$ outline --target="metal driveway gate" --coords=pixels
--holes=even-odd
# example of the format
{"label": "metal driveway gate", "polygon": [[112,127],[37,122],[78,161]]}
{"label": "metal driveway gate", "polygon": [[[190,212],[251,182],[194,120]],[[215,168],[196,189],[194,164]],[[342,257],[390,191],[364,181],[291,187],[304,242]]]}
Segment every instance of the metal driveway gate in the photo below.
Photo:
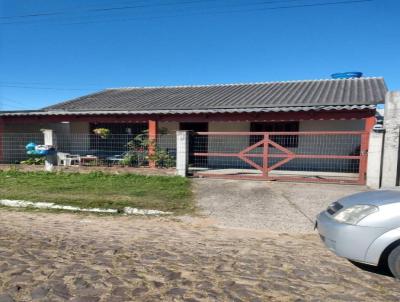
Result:
{"label": "metal driveway gate", "polygon": [[190,148],[192,157],[191,168],[196,176],[208,177],[275,180],[310,182],[323,182],[365,184],[369,133],[361,131],[316,131],[313,132],[194,132]]}

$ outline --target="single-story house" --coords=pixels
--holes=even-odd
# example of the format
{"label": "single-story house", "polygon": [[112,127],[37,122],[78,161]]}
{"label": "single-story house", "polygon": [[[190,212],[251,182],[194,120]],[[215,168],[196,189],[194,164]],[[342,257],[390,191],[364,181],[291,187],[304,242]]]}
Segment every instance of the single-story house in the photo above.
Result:
{"label": "single-story house", "polygon": [[[147,129],[150,137],[155,137],[159,134],[174,134],[178,130],[189,130],[207,132],[254,132],[339,131],[369,131],[375,123],[376,105],[384,102],[387,89],[384,78],[364,77],[362,78],[310,80],[279,82],[190,86],[113,88],[97,92],[60,103],[39,110],[4,112],[0,113],[0,136],[9,133],[38,133],[43,128],[54,129],[57,134],[80,135],[90,135],[94,128],[109,128],[113,134],[138,133]],[[210,136],[207,146],[208,151],[212,152],[216,145]],[[294,145],[285,146],[301,148],[302,143],[297,141]],[[249,145],[249,140],[237,143],[244,146]],[[3,160],[7,147],[3,141]],[[85,147],[78,144],[78,149],[89,148],[90,144]],[[347,152],[350,154],[355,147],[351,146]]]}

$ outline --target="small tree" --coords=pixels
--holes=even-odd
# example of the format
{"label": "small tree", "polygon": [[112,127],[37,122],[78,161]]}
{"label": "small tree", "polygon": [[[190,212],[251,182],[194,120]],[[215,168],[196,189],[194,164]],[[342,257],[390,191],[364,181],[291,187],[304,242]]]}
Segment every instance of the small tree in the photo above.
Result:
{"label": "small tree", "polygon": [[[149,160],[154,161],[157,168],[158,167],[171,167],[175,166],[175,158],[168,153],[165,149],[158,147],[155,140],[150,140],[148,137],[148,131],[143,131],[142,133],[137,135],[130,141],[127,144],[128,151],[125,156],[122,162],[123,164],[131,166],[142,166],[148,163]],[[149,156],[149,148],[154,149],[153,153]]]}

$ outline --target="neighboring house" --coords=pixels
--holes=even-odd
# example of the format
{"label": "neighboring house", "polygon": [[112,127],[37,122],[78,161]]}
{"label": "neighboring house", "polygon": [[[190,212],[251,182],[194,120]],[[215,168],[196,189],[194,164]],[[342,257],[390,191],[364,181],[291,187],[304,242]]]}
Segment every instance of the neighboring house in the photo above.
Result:
{"label": "neighboring house", "polygon": [[[40,110],[7,112],[0,113],[0,133],[26,133],[39,132],[41,128],[54,129],[57,134],[90,134],[94,128],[102,127],[110,129],[113,134],[138,133],[147,129],[151,138],[160,133],[174,134],[176,130],[210,131],[212,132],[227,131],[247,132],[254,131],[341,131],[370,130],[375,122],[376,105],[384,102],[387,89],[383,78],[354,78],[262,83],[217,85],[164,87],[128,88],[113,88],[91,94],[44,108]],[[299,148],[307,142],[297,141],[286,147]],[[210,140],[207,145],[208,151],[212,151],[215,146]],[[350,146],[348,151],[349,155],[358,146]],[[239,143],[244,145],[249,144],[248,139]],[[83,149],[84,145],[76,148]]]}

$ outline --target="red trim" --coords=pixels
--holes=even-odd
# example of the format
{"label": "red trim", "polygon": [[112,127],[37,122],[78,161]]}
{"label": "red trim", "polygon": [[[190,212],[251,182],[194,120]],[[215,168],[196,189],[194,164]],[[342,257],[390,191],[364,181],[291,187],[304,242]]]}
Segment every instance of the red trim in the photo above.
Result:
{"label": "red trim", "polygon": [[[199,132],[196,134],[205,136],[216,135],[224,136],[241,135],[249,136],[252,135],[262,136],[265,138],[237,153],[211,152],[196,152],[191,155],[202,157],[235,157],[240,159],[256,169],[262,172],[262,175],[223,175],[211,172],[197,173],[200,176],[204,176],[226,178],[255,179],[278,180],[296,181],[317,182],[355,183],[360,184],[365,184],[366,156],[366,152],[368,148],[367,140],[369,133],[365,131],[319,131],[314,132]],[[361,137],[360,155],[311,154],[297,154],[270,139],[271,135],[302,135],[306,136],[323,135],[356,135]],[[282,176],[272,176],[268,173],[294,159],[350,159],[359,161],[359,168],[358,179],[346,180],[330,178],[323,178],[313,177],[306,179],[300,177]],[[276,154],[272,154],[268,152],[269,144],[283,153]],[[281,159],[269,167],[268,158],[277,158]],[[262,153],[250,154],[249,152],[262,146]],[[263,165],[261,166],[253,161],[252,158],[262,158]],[[372,122],[366,120],[366,125],[371,126]]]}
{"label": "red trim", "polygon": [[376,120],[375,116],[370,116],[372,117],[365,118],[364,121],[364,126],[365,132],[362,136],[361,138],[360,155],[361,157],[359,163],[359,183],[361,184],[365,184],[366,180],[367,162],[368,158],[369,136],[376,122]]}
{"label": "red trim", "polygon": [[358,119],[362,119],[374,116],[375,110],[368,109],[364,110],[355,110],[351,111],[347,110],[321,111],[297,112],[241,113],[225,113],[203,114],[178,114],[156,115],[116,115],[71,115],[37,116],[3,117],[6,123],[12,123],[59,122],[65,121],[76,122],[80,121],[85,122],[112,123],[125,123],[146,122],[149,120],[156,120],[159,122],[201,122],[218,121],[222,122],[233,121],[250,121],[254,122],[259,121],[289,121],[312,120],[335,120]]}
{"label": "red trim", "polygon": [[238,175],[216,174],[200,172],[195,172],[193,176],[204,177],[214,178],[221,179],[229,179],[252,180],[266,180],[273,181],[298,182],[311,183],[315,182],[324,183],[328,183],[353,184],[359,184],[358,180],[344,179],[323,178],[319,178],[313,177],[314,178],[302,177],[280,176],[271,176],[265,177],[261,175],[253,175],[255,176],[247,175]]}
{"label": "red trim", "polygon": [[[156,142],[157,134],[157,121],[155,120],[148,120],[148,131],[149,141],[148,152],[149,156],[153,156],[155,153],[155,148],[154,143]],[[149,160],[149,167],[151,168],[155,168],[155,162],[151,160],[150,162]]]}
{"label": "red trim", "polygon": [[376,120],[375,116],[373,116],[363,119],[365,120],[365,124],[364,128],[366,132],[371,132],[371,131],[376,123]]}
{"label": "red trim", "polygon": [[[307,154],[269,154],[268,157],[271,158],[305,158],[328,159],[360,159],[360,156],[344,155],[329,155]],[[195,156],[205,157],[209,156],[214,157],[239,157],[244,155],[240,153],[212,153],[214,152],[206,153],[200,153],[194,152],[196,153],[191,153]],[[262,158],[265,156],[262,154],[246,154],[246,157],[255,158]]]}
{"label": "red trim", "polygon": [[[365,133],[365,131],[314,131],[316,132],[310,131],[306,131],[308,132],[302,131],[304,132],[268,132],[269,135],[286,135],[284,136],[291,135],[295,136],[302,135],[360,135]],[[219,136],[217,135],[224,136],[246,136],[253,135],[257,136],[266,134],[264,133],[266,132],[197,132],[198,135],[202,135],[206,136],[213,135]]]}
{"label": "red trim", "polygon": [[268,132],[267,134],[265,132],[263,141],[264,141],[262,157],[263,159],[263,168],[262,172],[264,177],[268,177],[268,173],[269,171],[268,167],[269,161],[269,145],[268,145],[270,141]]}

